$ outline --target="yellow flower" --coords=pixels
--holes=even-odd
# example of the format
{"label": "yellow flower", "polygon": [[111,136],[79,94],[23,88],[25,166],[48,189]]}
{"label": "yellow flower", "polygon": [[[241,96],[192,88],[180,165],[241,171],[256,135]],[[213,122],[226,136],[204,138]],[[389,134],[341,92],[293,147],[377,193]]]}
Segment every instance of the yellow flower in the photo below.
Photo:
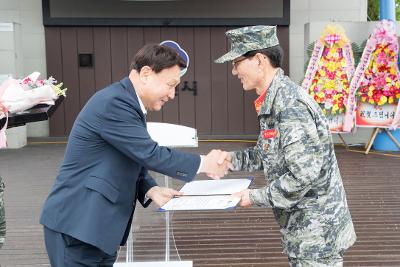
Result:
{"label": "yellow flower", "polygon": [[371,98],[369,100],[370,105],[371,104],[375,104],[374,100]]}
{"label": "yellow flower", "polygon": [[390,96],[388,99],[388,103],[391,104],[394,102],[393,96]]}
{"label": "yellow flower", "polygon": [[328,55],[332,60],[334,58],[336,53],[337,53],[337,51],[335,47],[333,47],[329,50]]}
{"label": "yellow flower", "polygon": [[325,36],[333,34],[337,34],[340,36],[340,40],[337,41],[334,45],[334,47],[343,47],[345,43],[349,42],[345,34],[343,27],[338,24],[329,24],[325,26],[325,27],[320,38],[320,42],[324,43],[324,45],[328,47],[331,45],[325,42]]}
{"label": "yellow flower", "polygon": [[62,94],[62,96],[66,97],[66,94],[67,88],[62,89],[63,85],[63,83],[60,83],[54,86],[54,90],[57,96],[61,96]]}
{"label": "yellow flower", "polygon": [[327,82],[326,80],[325,87],[331,89],[335,89],[336,87],[334,80],[328,80]]}
{"label": "yellow flower", "polygon": [[336,68],[336,64],[333,62],[329,62],[328,64],[327,62],[326,68],[331,72],[333,72]]}
{"label": "yellow flower", "polygon": [[378,105],[383,105],[387,103],[387,97],[385,96],[381,96],[381,98],[379,100]]}
{"label": "yellow flower", "polygon": [[369,90],[367,95],[370,97],[372,97],[373,93],[372,90]]}

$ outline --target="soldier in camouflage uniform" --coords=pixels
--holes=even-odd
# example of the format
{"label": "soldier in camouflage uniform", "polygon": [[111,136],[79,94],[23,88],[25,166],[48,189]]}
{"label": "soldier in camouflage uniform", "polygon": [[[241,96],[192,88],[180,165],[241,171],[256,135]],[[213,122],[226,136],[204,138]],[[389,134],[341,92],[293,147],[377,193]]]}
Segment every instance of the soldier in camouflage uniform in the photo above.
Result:
{"label": "soldier in camouflage uniform", "polygon": [[236,194],[241,198],[240,206],[256,205],[271,208],[280,227],[283,249],[288,256],[290,266],[343,266],[343,252],[355,242],[356,236],[351,218],[328,124],[320,108],[307,92],[288,78],[280,67],[283,53],[276,35],[276,26],[253,26],[231,30],[226,33],[231,42],[231,51],[215,61],[218,63],[232,61],[233,65],[232,74],[238,76],[242,83],[244,90],[255,90],[260,97],[255,101],[261,131],[256,146],[242,151],[226,152],[223,157],[231,162],[233,171],[249,171],[264,170],[267,186],[257,189],[245,190]]}
{"label": "soldier in camouflage uniform", "polygon": [[4,196],[4,187],[5,189],[4,183],[1,176],[0,177],[0,248],[1,248],[5,240],[6,229],[5,212],[3,194]]}

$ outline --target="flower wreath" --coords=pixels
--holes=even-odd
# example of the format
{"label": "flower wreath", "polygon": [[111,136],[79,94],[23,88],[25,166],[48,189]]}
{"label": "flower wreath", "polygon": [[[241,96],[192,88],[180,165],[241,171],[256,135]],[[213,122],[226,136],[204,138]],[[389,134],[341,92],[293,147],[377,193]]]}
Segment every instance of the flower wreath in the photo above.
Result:
{"label": "flower wreath", "polygon": [[397,60],[398,56],[398,43],[393,21],[381,20],[367,41],[366,45],[350,86],[350,95],[354,96],[350,107],[350,111],[346,119],[348,121],[353,120],[356,108],[356,102],[354,98],[359,102],[371,104],[375,106],[382,106],[388,104],[397,104],[397,110],[391,127],[395,129],[400,120],[400,107],[399,103],[400,95],[400,77]]}
{"label": "flower wreath", "polygon": [[308,92],[321,107],[323,112],[328,116],[332,116],[344,114],[347,110],[350,81],[354,73],[354,61],[353,52],[349,41],[346,36],[342,27],[338,25],[329,24],[324,29],[320,39],[316,41],[314,47],[306,72],[305,77],[302,83],[302,87]]}

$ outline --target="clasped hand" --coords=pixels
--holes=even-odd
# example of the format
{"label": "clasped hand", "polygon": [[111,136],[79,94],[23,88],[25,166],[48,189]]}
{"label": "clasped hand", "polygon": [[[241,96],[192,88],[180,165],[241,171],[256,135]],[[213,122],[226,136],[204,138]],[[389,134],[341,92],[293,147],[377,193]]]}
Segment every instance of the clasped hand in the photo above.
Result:
{"label": "clasped hand", "polygon": [[213,179],[219,179],[227,174],[229,169],[232,167],[232,162],[231,164],[232,157],[230,152],[223,151],[215,149],[209,152],[206,156],[202,156],[202,163],[201,168],[199,172],[204,173],[208,176]]}
{"label": "clasped hand", "polygon": [[[232,156],[230,152],[223,151],[214,149],[210,151],[206,156],[202,156],[202,164],[199,173],[204,173],[208,176],[213,179],[219,179],[227,174],[229,169],[232,167]],[[154,201],[157,206],[161,207],[167,202],[174,197],[178,197],[183,195],[183,193],[170,188],[165,187],[153,186],[146,194],[146,196]]]}

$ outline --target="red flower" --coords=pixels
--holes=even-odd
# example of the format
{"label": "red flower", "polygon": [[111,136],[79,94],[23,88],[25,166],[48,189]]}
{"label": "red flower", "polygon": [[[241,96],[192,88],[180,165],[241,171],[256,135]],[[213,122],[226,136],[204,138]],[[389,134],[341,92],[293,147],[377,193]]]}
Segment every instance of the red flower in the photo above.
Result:
{"label": "red flower", "polygon": [[22,81],[23,84],[27,84],[33,81],[28,77],[26,77],[26,78],[22,80]]}

